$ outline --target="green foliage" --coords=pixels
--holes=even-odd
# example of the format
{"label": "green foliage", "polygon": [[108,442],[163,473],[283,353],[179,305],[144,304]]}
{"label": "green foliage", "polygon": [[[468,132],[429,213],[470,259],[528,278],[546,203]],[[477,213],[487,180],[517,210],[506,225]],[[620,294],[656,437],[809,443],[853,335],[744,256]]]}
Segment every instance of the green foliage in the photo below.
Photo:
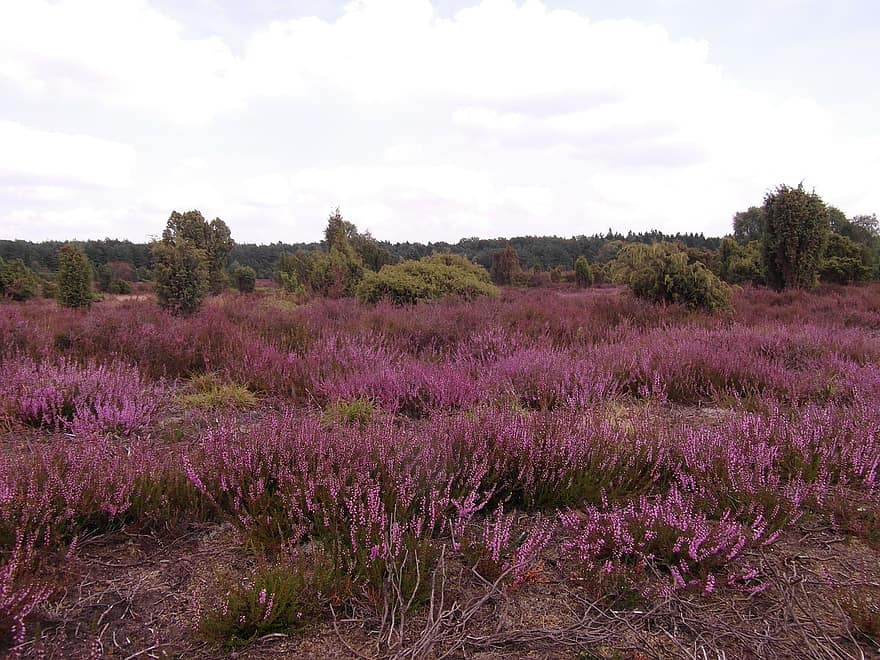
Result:
{"label": "green foliage", "polygon": [[825,252],[819,266],[819,276],[823,281],[843,284],[869,279],[871,268],[865,262],[863,248],[850,239],[837,233],[831,233]]}
{"label": "green foliage", "polygon": [[92,266],[85,254],[76,244],[68,243],[59,250],[58,300],[61,305],[74,308],[90,305],[93,300],[92,287],[92,281],[93,271]]}
{"label": "green foliage", "polygon": [[821,198],[814,192],[807,193],[800,183],[796,189],[783,184],[766,196],[764,201],[765,227],[763,242],[763,260],[767,283],[775,289],[796,288],[810,288],[815,285],[820,261],[828,238],[829,230],[828,210]]}
{"label": "green foliage", "polygon": [[[338,208],[334,213],[330,215],[325,232],[324,250],[300,250],[294,253],[282,253],[279,258],[275,275],[284,290],[289,293],[299,293],[306,287],[315,293],[335,298],[354,295],[358,285],[362,279],[366,270],[362,259],[352,246],[349,237],[353,236],[364,244],[373,240],[366,235],[359,235],[354,225],[342,219]],[[381,257],[373,256],[375,263],[382,261]]]}
{"label": "green foliage", "polygon": [[19,259],[5,260],[0,257],[0,296],[16,301],[23,301],[40,294],[41,290],[40,278]]}
{"label": "green foliage", "polygon": [[231,408],[247,408],[255,406],[257,402],[256,396],[245,386],[227,382],[214,373],[206,373],[191,379],[191,392],[178,396],[177,401],[186,407],[214,410],[223,410]]}
{"label": "green foliage", "polygon": [[465,267],[443,263],[441,259],[429,257],[418,261],[407,261],[397,265],[386,265],[377,273],[367,273],[357,290],[358,299],[365,303],[374,303],[386,298],[395,304],[409,304],[436,299],[449,295],[457,295],[467,299],[472,299],[482,295],[497,295],[497,288],[486,280],[487,275],[484,268],[480,272],[474,271],[474,264],[469,264]]}
{"label": "green foliage", "polygon": [[760,244],[757,240],[745,244],[739,243],[730,237],[722,239],[720,250],[720,278],[726,282],[736,284],[750,282],[763,285],[764,281]]}
{"label": "green foliage", "polygon": [[209,641],[222,643],[229,647],[240,646],[256,638],[273,633],[295,633],[327,615],[336,577],[329,562],[318,556],[310,564],[304,560],[289,564],[261,568],[250,580],[238,582],[228,579],[218,585],[225,597],[219,607],[209,609],[203,615],[199,624],[200,634]]}
{"label": "green foliage", "polygon": [[733,221],[734,237],[736,241],[742,244],[747,244],[753,241],[761,241],[763,236],[766,216],[764,207],[760,207],[752,206],[746,211],[739,212],[734,215]]}
{"label": "green foliage", "polygon": [[256,287],[256,273],[254,269],[249,266],[243,266],[235,264],[231,270],[233,283],[239,292],[244,293],[253,293]]}
{"label": "green foliage", "polygon": [[838,216],[833,226],[834,232],[855,242],[860,248],[862,261],[869,270],[869,277],[880,278],[880,229],[876,215],[858,215],[848,219],[844,218],[842,222]]}
{"label": "green foliage", "polygon": [[376,413],[376,407],[373,401],[366,397],[360,397],[349,400],[341,400],[327,406],[322,417],[322,422],[326,428],[337,424],[347,426],[355,425],[363,428],[367,426]]}
{"label": "green foliage", "polygon": [[584,256],[581,254],[575,262],[575,280],[578,287],[582,288],[591,287],[594,283],[594,275],[592,269]]}
{"label": "green foliage", "polygon": [[438,264],[453,267],[466,272],[481,282],[490,283],[490,276],[487,270],[478,264],[467,259],[466,257],[446,252],[438,252],[426,257],[423,257],[421,261],[431,264]]}
{"label": "green foliage", "polygon": [[492,257],[492,263],[490,272],[491,276],[491,281],[499,285],[509,285],[514,284],[517,276],[520,272],[520,267],[519,258],[515,250],[509,245],[494,253]]}
{"label": "green foliage", "polygon": [[206,262],[209,290],[215,294],[220,293],[227,285],[226,266],[228,257],[234,245],[228,226],[219,217],[208,223],[199,211],[194,210],[184,213],[172,212],[162,236],[162,242],[168,242],[177,237],[189,242],[196,248],[203,251]]}
{"label": "green foliage", "polygon": [[651,245],[631,244],[622,249],[614,265],[615,279],[630,286],[636,296],[657,302],[681,303],[693,308],[715,311],[726,308],[729,304],[730,289],[700,262],[688,263],[688,254],[671,243],[658,243]]}
{"label": "green foliage", "polygon": [[196,312],[199,308],[208,288],[208,274],[207,257],[205,251],[196,247],[195,243],[179,235],[172,234],[153,244],[152,251],[154,267],[155,289],[159,305],[175,314],[186,315]]}
{"label": "green foliage", "polygon": [[116,294],[127,294],[131,292],[131,287],[127,280],[120,279],[110,264],[102,264],[97,269],[97,285],[99,290],[105,293]]}

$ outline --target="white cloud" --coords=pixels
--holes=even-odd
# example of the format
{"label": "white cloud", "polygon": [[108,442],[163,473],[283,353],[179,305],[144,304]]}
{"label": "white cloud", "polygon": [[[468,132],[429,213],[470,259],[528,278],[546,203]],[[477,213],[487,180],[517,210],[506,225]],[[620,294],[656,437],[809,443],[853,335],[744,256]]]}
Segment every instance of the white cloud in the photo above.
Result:
{"label": "white cloud", "polygon": [[[193,38],[189,30],[142,0],[8,0],[0,5],[0,77],[34,103],[100,109],[133,133],[158,119],[157,144],[149,149],[152,167],[139,168],[133,214],[166,215],[173,208],[197,208],[225,218],[241,240],[316,240],[328,212],[339,204],[344,214],[382,238],[419,240],[454,239],[467,234],[588,233],[608,228],[727,232],[733,212],[759,201],[766,190],[780,182],[806,181],[828,200],[854,212],[877,210],[880,133],[856,133],[817,101],[759,92],[722,74],[705,41],[673,38],[663,27],[633,20],[595,21],[577,12],[552,10],[540,1],[487,0],[442,19],[428,0],[356,0],[335,21],[282,17],[247,34],[237,49],[217,37]],[[132,148],[95,138],[44,133],[6,122],[17,142],[0,151],[0,171],[33,177],[35,189],[0,194],[50,204],[59,180],[124,187],[134,173]],[[97,200],[80,198],[81,207],[95,210]],[[224,144],[211,155],[205,145]]]}
{"label": "white cloud", "polygon": [[237,63],[229,47],[218,38],[190,39],[183,38],[181,26],[142,0],[5,0],[0,5],[0,63],[0,75],[34,93],[41,92],[72,99],[93,98],[101,102],[147,111],[179,123],[196,124],[210,120],[219,112],[243,107],[240,97],[230,83]]}
{"label": "white cloud", "polygon": [[85,135],[76,135],[39,130],[13,122],[0,120],[0,178],[29,179],[113,187],[125,186],[130,184],[136,158],[135,149],[129,145]]}

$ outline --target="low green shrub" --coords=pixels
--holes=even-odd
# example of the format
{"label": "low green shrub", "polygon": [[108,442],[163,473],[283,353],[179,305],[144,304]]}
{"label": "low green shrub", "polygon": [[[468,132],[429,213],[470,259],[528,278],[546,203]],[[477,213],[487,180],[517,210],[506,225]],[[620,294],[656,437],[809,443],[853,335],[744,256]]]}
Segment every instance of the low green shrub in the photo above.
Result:
{"label": "low green shrub", "polygon": [[375,303],[386,298],[395,304],[409,304],[438,299],[448,295],[455,295],[470,300],[485,295],[493,296],[498,294],[497,288],[488,281],[488,273],[480,267],[469,263],[459,263],[457,258],[450,255],[434,256],[417,261],[407,261],[397,265],[386,265],[377,273],[368,272],[357,289],[357,298],[364,303]]}
{"label": "low green shrub", "polygon": [[729,307],[730,288],[700,262],[688,263],[688,254],[669,243],[649,244],[629,244],[621,250],[614,264],[615,279],[629,286],[637,297],[657,302],[681,303],[691,308],[716,311]]}

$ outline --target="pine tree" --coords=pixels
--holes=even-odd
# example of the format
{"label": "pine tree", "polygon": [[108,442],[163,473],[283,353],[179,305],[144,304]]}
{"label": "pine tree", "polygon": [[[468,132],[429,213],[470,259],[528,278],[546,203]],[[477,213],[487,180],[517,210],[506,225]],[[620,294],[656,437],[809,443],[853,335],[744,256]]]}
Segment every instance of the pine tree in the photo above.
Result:
{"label": "pine tree", "polygon": [[90,305],[93,300],[92,287],[93,268],[85,254],[76,244],[68,243],[61,247],[58,253],[59,261],[58,290],[58,302],[65,307],[77,308]]}

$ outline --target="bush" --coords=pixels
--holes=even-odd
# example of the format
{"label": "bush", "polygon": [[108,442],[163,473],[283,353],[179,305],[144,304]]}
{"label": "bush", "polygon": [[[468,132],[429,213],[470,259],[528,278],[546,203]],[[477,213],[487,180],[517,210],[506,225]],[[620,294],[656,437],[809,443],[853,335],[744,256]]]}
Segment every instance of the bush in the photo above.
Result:
{"label": "bush", "polygon": [[575,279],[578,287],[582,288],[591,287],[594,283],[594,275],[589,264],[584,256],[579,256],[575,263]]}
{"label": "bush", "polygon": [[162,236],[162,242],[171,242],[176,238],[185,240],[203,252],[209,288],[212,294],[219,294],[227,285],[226,266],[228,256],[234,246],[228,226],[219,217],[208,223],[197,209],[182,214],[175,211],[171,213]]}
{"label": "bush", "polygon": [[250,293],[254,292],[256,285],[256,272],[251,266],[238,266],[232,269],[232,277],[235,285],[239,292],[244,293]]}
{"label": "bush", "polygon": [[789,288],[812,288],[816,282],[820,261],[827,241],[830,228],[828,210],[821,198],[814,192],[808,194],[800,183],[796,189],[781,184],[774,192],[767,195],[764,202],[765,222],[763,241],[763,260],[768,284],[778,290]]}
{"label": "bush", "polygon": [[197,311],[208,289],[208,277],[207,258],[204,251],[196,247],[194,243],[181,237],[164,239],[154,243],[152,249],[156,285],[155,289],[159,306],[178,315],[188,315]]}
{"label": "bush", "polygon": [[0,296],[17,301],[27,300],[39,294],[41,290],[41,284],[38,276],[19,259],[14,259],[7,261],[0,258]]}
{"label": "bush", "polygon": [[870,266],[864,262],[862,247],[850,239],[839,234],[831,233],[825,253],[819,265],[819,275],[822,281],[842,284],[869,279],[870,274]]}
{"label": "bush", "polygon": [[131,287],[128,281],[120,278],[109,264],[103,264],[97,268],[97,284],[100,291],[111,294],[127,294],[131,292]]}
{"label": "bush", "polygon": [[616,279],[630,286],[635,296],[656,302],[681,303],[693,308],[715,311],[725,308],[729,305],[730,292],[728,287],[700,262],[688,263],[688,255],[670,243],[656,243],[651,245],[637,244],[627,245],[619,254],[614,266]]}
{"label": "bush", "polygon": [[78,308],[89,305],[93,301],[92,286],[92,266],[85,254],[78,246],[68,243],[59,250],[58,299],[59,303],[66,307]]}
{"label": "bush", "polygon": [[495,284],[502,285],[510,285],[516,283],[517,277],[520,273],[520,265],[518,255],[512,247],[508,246],[494,253],[492,257],[491,274],[491,279]]}
{"label": "bush", "polygon": [[442,298],[447,295],[457,295],[470,300],[482,295],[497,295],[497,288],[486,280],[485,268],[477,272],[474,265],[470,264],[465,268],[440,262],[437,258],[428,257],[419,261],[407,261],[398,265],[386,265],[377,273],[368,273],[357,289],[358,300],[365,303],[375,303],[386,298],[395,304],[409,304]]}
{"label": "bush", "polygon": [[731,238],[727,237],[721,240],[720,251],[720,258],[721,262],[720,273],[722,280],[735,284],[750,282],[757,284],[764,284],[764,279],[760,248],[760,242],[752,241],[747,244],[742,244]]}

